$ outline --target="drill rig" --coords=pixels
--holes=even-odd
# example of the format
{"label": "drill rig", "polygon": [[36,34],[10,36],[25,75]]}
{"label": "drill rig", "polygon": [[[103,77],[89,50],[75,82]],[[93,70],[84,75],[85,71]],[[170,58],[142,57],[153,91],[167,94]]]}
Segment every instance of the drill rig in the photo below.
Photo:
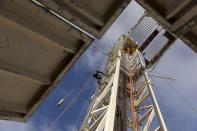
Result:
{"label": "drill rig", "polygon": [[[153,25],[150,21],[155,22],[152,18],[146,18],[150,16],[144,15],[139,21],[137,25],[127,34],[120,37],[113,47],[110,53],[109,59],[106,65],[103,76],[95,91],[95,92],[91,98],[91,102],[85,118],[83,122],[80,131],[126,131],[130,130],[135,131],[168,131],[160,109],[153,89],[153,85],[149,77],[149,73],[151,69],[158,60],[163,52],[172,44],[175,39],[169,32],[165,31],[159,26],[157,25],[151,35],[142,42],[142,38],[140,38],[142,44],[138,43],[134,38],[137,33],[139,38],[139,30],[147,30],[147,26],[152,26]],[[149,21],[149,23],[145,22],[143,21]]]}

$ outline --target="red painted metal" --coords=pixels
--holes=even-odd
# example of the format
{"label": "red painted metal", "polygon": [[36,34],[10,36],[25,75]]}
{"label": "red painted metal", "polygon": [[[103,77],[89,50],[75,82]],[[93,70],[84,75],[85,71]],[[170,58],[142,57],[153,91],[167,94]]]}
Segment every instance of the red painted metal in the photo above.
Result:
{"label": "red painted metal", "polygon": [[135,98],[134,94],[135,90],[134,87],[134,83],[131,77],[130,79],[130,91],[131,103],[131,107],[132,119],[132,123],[133,131],[138,131],[137,124],[137,113],[135,105]]}

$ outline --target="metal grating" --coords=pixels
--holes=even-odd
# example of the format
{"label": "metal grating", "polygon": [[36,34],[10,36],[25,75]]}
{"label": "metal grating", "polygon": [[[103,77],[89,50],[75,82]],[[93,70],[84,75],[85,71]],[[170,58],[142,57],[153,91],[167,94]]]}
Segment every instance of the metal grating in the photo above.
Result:
{"label": "metal grating", "polygon": [[196,52],[197,52],[197,26],[197,8],[196,0],[169,0],[171,1],[163,0],[136,0],[136,2],[140,4],[157,22],[163,25],[163,27],[164,27],[176,37],[178,37],[184,41],[188,46]]}
{"label": "metal grating", "polygon": [[131,35],[131,37],[140,47],[144,42],[157,27],[158,25],[156,21],[152,18],[149,16],[148,16],[145,14],[139,21],[139,22],[133,29]]}
{"label": "metal grating", "polygon": [[130,36],[133,41],[138,45],[138,49],[141,51],[148,62],[154,63],[156,59],[162,55],[173,42],[175,39],[175,37],[173,36],[160,25],[149,15],[145,13],[139,20],[137,24],[131,29],[131,34]]}
{"label": "metal grating", "polygon": [[153,61],[153,60],[156,56],[160,54],[161,51],[165,46],[168,42],[169,41],[168,38],[167,38],[163,35],[165,32],[163,29],[153,40],[145,49],[143,52],[143,53],[145,57],[148,61]]}

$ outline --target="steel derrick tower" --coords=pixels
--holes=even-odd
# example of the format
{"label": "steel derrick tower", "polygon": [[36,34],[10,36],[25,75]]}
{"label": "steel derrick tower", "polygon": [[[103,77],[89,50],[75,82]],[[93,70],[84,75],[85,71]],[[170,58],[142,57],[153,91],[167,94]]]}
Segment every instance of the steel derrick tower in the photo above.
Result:
{"label": "steel derrick tower", "polygon": [[153,88],[153,84],[149,76],[149,72],[155,65],[163,54],[173,43],[176,38],[155,21],[153,18],[146,14],[144,14],[140,19],[137,24],[133,27],[129,33],[120,37],[111,50],[108,61],[105,68],[102,78],[99,83],[94,94],[91,98],[91,102],[87,113],[80,130],[83,131],[125,131],[129,130],[136,131],[167,131],[167,128],[158,104]]}
{"label": "steel derrick tower", "polygon": [[[158,121],[158,127],[154,130],[162,130],[167,131],[167,129],[164,121],[159,107],[154,93],[152,88],[152,84],[147,72],[145,62],[143,57],[140,52],[136,49],[135,44],[128,36],[123,35],[112,49],[111,54],[108,61],[103,78],[92,98],[92,102],[89,108],[89,110],[81,128],[81,131],[94,131],[92,130],[101,131],[125,131],[131,128],[135,131],[142,130],[144,131],[149,130],[153,121],[154,117],[156,117]],[[150,102],[146,104],[143,102],[150,97]]]}

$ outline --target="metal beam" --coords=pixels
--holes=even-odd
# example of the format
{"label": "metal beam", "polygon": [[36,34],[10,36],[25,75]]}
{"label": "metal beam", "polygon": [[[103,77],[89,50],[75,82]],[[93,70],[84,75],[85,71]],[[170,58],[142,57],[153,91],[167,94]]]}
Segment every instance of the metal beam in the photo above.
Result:
{"label": "metal beam", "polygon": [[186,1],[179,2],[179,6],[175,8],[173,9],[175,10],[168,12],[170,13],[165,16],[165,18],[169,20],[170,18],[174,17],[183,9],[193,0],[184,0]]}
{"label": "metal beam", "polygon": [[148,83],[147,86],[152,99],[154,108],[157,115],[158,121],[159,119],[159,124],[161,128],[163,131],[167,131],[167,127],[166,126],[161,112],[158,104],[156,98],[155,94],[154,94],[152,86],[149,81],[151,80],[148,78],[148,75],[146,71],[144,71],[144,76],[147,83]]}
{"label": "metal beam", "polygon": [[99,114],[104,111],[108,108],[108,106],[104,106],[104,107],[98,109],[91,112],[92,117],[93,116]]}
{"label": "metal beam", "polygon": [[[113,77],[112,81],[113,80],[112,84],[106,84],[103,86],[104,90],[101,89],[100,86],[95,94],[101,94],[95,96],[97,100],[103,92],[106,90],[108,85],[112,85],[109,96],[105,99],[100,107],[92,110],[90,110],[94,113],[106,111],[106,117],[102,124],[100,120],[99,129],[95,127],[95,130],[114,131],[125,131],[129,128],[131,128],[136,131],[137,131],[140,125],[144,131],[148,131],[151,126],[154,117],[157,117],[158,122],[160,127],[163,131],[167,131],[164,121],[155,96],[149,79],[146,73],[146,64],[142,61],[144,60],[138,50],[131,55],[124,52],[123,53],[122,48],[126,47],[124,45],[126,41],[123,40],[124,36],[119,39],[118,43],[112,48],[112,52],[106,67],[106,72],[109,72],[113,68],[112,63],[116,62],[115,71],[110,72]],[[95,120],[89,115],[89,120],[85,119],[87,125],[91,125],[87,122],[92,122]],[[133,85],[133,80],[135,83],[138,79],[142,82],[138,83],[139,88]],[[131,93],[127,92],[129,86],[133,87],[130,89]],[[127,73],[125,73],[126,69],[125,70],[125,65],[127,65],[128,69]],[[104,81],[106,80],[108,75],[105,74]],[[137,70],[141,70],[141,74],[135,71]],[[147,99],[148,101],[150,105],[145,104]],[[130,95],[133,101],[130,103]],[[148,96],[152,96],[149,102]],[[132,114],[129,110],[128,114],[128,109],[132,109]],[[86,129],[83,125],[82,130],[83,131]],[[143,116],[140,121],[140,117],[141,113]],[[128,120],[133,117],[132,122]],[[140,98],[136,102],[137,96]],[[93,104],[97,104],[96,99]],[[109,103],[104,103],[104,101],[109,101]],[[138,124],[142,121],[143,119],[143,124]],[[134,70],[131,70],[131,67],[134,67]],[[147,121],[145,119],[147,115]],[[143,101],[144,105],[141,104]],[[131,117],[129,118],[127,120],[127,117]],[[128,123],[130,125],[127,127]],[[145,78],[145,80],[140,80],[143,79]],[[133,74],[132,76],[131,78],[131,74]],[[98,90],[102,90],[99,92]],[[108,107],[106,110],[106,106]],[[105,83],[100,83],[103,84]]]}
{"label": "metal beam", "polygon": [[92,125],[88,130],[89,131],[95,131],[96,127],[97,128],[104,117],[105,115],[106,117],[106,112],[103,112],[95,121]]}
{"label": "metal beam", "polygon": [[[156,112],[160,127],[163,131],[167,131],[167,127],[166,126],[161,112],[159,106],[155,95],[153,89],[149,78],[148,75],[147,70],[146,72],[145,68],[142,69],[144,70],[143,73],[144,77],[147,84],[147,87],[149,92],[152,99],[153,104],[155,112]],[[141,64],[145,63],[143,62],[141,57],[138,51],[137,52],[138,56]]]}
{"label": "metal beam", "polygon": [[50,13],[64,22],[70,25],[78,30],[83,33],[90,37],[90,38],[95,39],[96,39],[96,37],[86,31],[73,23],[65,18],[59,14],[57,14],[59,13],[55,11],[46,5],[45,5],[42,3],[36,0],[31,0],[33,3],[39,6],[45,10],[49,11],[47,12]]}
{"label": "metal beam", "polygon": [[0,71],[2,71],[6,73],[9,73],[16,76],[17,77],[19,77],[23,79],[27,79],[33,82],[34,82],[45,85],[50,85],[51,83],[51,81],[47,78],[39,74],[34,73],[36,72],[28,71],[24,69],[19,68],[19,67],[6,64],[1,63],[0,67]]}
{"label": "metal beam", "polygon": [[[81,17],[85,16],[85,18],[91,21],[97,25],[100,26],[104,26],[104,22],[101,16],[99,16],[98,12],[97,12],[84,3],[76,1],[68,1],[66,2],[62,0],[56,0],[54,1],[58,4],[59,8],[61,8],[63,10],[65,9],[71,11],[69,12],[73,12],[79,14],[79,16],[83,16]],[[72,10],[72,8],[76,9],[76,11]],[[71,8],[70,10],[68,9]]]}
{"label": "metal beam", "polygon": [[28,108],[22,107],[20,106],[22,105],[17,105],[10,103],[11,104],[5,103],[2,101],[0,101],[1,105],[0,103],[0,112],[3,111],[9,111],[17,113],[27,113],[28,112]]}
{"label": "metal beam", "polygon": [[[152,108],[150,114],[148,115],[148,119],[144,127],[144,130],[142,131],[149,131],[149,130],[151,126],[150,125],[153,120],[155,113],[154,108]],[[165,131],[164,129],[163,131]]]}
{"label": "metal beam", "polygon": [[[77,47],[82,45],[79,45],[80,42],[75,41],[72,38],[72,31],[69,32],[69,27],[65,25],[60,20],[59,22],[55,17],[45,14],[47,13],[43,11],[45,10],[40,10],[38,9],[40,8],[32,4],[28,1],[24,1],[24,3],[18,1],[17,3],[16,3],[9,0],[3,3],[6,3],[4,4],[0,4],[0,14],[2,18],[9,20],[13,22],[17,23],[17,25],[28,29],[32,31],[34,33],[47,39],[51,40],[55,44],[61,48],[62,48],[68,52],[73,54],[77,52]],[[80,36],[81,35],[77,36],[78,33],[75,33],[75,38],[79,38],[78,40],[80,41]],[[64,25],[65,29],[59,27],[63,25]],[[35,12],[31,10],[26,8],[32,8]],[[56,25],[57,21],[60,25]],[[39,14],[36,12],[39,10]],[[52,22],[56,20],[56,23]],[[42,23],[45,22],[45,24]]]}
{"label": "metal beam", "polygon": [[107,114],[106,119],[105,127],[104,131],[113,131],[114,129],[115,116],[116,106],[117,98],[118,88],[119,84],[118,86],[119,79],[120,65],[121,52],[119,49],[118,53],[116,65],[116,68],[113,80],[113,84],[111,94],[110,102],[108,110],[106,116]]}

